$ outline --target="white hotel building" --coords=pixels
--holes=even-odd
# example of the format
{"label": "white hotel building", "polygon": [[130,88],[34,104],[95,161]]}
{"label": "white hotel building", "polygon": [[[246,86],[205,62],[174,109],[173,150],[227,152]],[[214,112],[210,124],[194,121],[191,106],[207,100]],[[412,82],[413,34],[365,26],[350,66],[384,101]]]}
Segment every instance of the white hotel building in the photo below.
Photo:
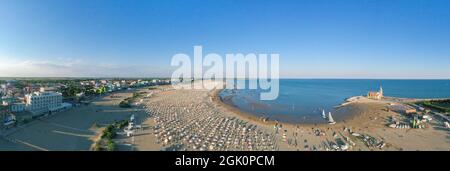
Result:
{"label": "white hotel building", "polygon": [[26,109],[35,115],[38,114],[42,114],[47,113],[51,111],[55,111],[61,108],[62,104],[62,95],[61,93],[51,92],[35,92],[31,94],[27,94],[25,97]]}

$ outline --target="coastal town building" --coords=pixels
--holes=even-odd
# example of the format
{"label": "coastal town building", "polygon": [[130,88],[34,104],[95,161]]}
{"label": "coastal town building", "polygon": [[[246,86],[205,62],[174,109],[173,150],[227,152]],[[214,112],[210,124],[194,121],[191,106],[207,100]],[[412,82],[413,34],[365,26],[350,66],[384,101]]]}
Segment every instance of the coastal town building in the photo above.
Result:
{"label": "coastal town building", "polygon": [[0,87],[0,97],[3,97],[1,96],[6,95],[6,85],[5,84],[1,84]]}
{"label": "coastal town building", "polygon": [[39,91],[42,92],[54,92],[58,90],[58,88],[56,87],[40,87]]}
{"label": "coastal town building", "polygon": [[3,122],[5,116],[8,112],[7,107],[1,104],[0,105],[0,121]]}
{"label": "coastal town building", "polygon": [[17,99],[13,97],[9,96],[5,96],[1,97],[1,103],[2,105],[7,106],[13,103],[17,102]]}
{"label": "coastal town building", "polygon": [[9,112],[7,106],[1,105],[0,106],[0,122],[1,120],[0,128],[7,128],[11,126],[15,123],[15,116],[10,113]]}
{"label": "coastal town building", "polygon": [[26,107],[25,103],[13,103],[9,105],[9,108],[10,112],[17,113],[23,112],[25,111],[25,107]]}
{"label": "coastal town building", "polygon": [[3,120],[3,124],[2,124],[4,128],[8,128],[12,127],[15,123],[16,122],[16,118],[15,115],[11,114],[6,114],[5,116],[4,114]]}
{"label": "coastal town building", "polygon": [[382,97],[383,99],[383,90],[381,86],[380,87],[380,88],[378,92],[370,91],[369,93],[368,91],[367,98],[371,99],[380,100]]}
{"label": "coastal town building", "polygon": [[33,92],[33,87],[31,86],[27,86],[22,89],[23,93],[28,94]]}
{"label": "coastal town building", "polygon": [[62,95],[61,93],[51,92],[35,92],[31,94],[27,94],[25,97],[26,109],[35,115],[38,114],[42,114],[48,112],[54,111],[60,109],[62,104]]}
{"label": "coastal town building", "polygon": [[8,101],[6,100],[7,96],[2,96],[0,99],[0,105],[7,106],[8,105]]}

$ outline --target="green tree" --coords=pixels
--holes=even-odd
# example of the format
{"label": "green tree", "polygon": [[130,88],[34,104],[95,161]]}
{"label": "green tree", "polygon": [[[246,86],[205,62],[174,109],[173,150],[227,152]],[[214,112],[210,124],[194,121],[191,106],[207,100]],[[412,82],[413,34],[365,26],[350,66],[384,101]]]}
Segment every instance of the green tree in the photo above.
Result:
{"label": "green tree", "polygon": [[110,151],[114,151],[116,149],[116,145],[115,144],[112,140],[108,140],[107,146],[107,150]]}
{"label": "green tree", "polygon": [[64,97],[72,97],[77,96],[75,95],[82,92],[82,91],[81,87],[80,87],[76,85],[74,84],[76,83],[70,82],[72,83],[68,83],[67,86],[61,89],[61,92]]}

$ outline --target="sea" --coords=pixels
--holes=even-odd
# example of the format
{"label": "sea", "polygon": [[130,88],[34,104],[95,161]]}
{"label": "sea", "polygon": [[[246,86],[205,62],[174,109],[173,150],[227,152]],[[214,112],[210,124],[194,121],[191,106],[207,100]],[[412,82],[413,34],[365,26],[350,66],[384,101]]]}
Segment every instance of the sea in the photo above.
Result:
{"label": "sea", "polygon": [[256,89],[225,89],[221,91],[219,95],[224,102],[245,112],[260,117],[267,117],[272,120],[276,120],[289,123],[327,123],[321,116],[323,110],[337,114],[332,116],[337,120],[342,120],[346,118],[345,111],[337,111],[335,107],[343,103],[347,98],[355,96],[364,96],[370,91],[378,91],[382,86],[384,96],[406,98],[450,98],[450,80],[396,80],[390,79],[386,80],[366,79],[279,79],[279,95],[277,99],[273,100],[260,100],[260,93],[269,91],[268,90]]}

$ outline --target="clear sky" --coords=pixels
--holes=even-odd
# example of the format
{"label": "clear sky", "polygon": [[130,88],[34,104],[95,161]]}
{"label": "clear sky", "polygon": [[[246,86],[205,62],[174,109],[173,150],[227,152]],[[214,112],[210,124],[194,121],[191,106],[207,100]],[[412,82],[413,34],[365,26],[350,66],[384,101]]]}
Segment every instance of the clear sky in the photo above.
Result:
{"label": "clear sky", "polygon": [[139,77],[170,76],[174,68],[169,66],[172,56],[178,53],[186,53],[192,55],[194,45],[202,45],[205,53],[215,52],[224,56],[227,53],[280,53],[281,77],[308,78],[450,78],[450,1],[446,0],[296,0],[289,1],[275,0],[119,0],[0,0],[0,76],[134,76]]}

